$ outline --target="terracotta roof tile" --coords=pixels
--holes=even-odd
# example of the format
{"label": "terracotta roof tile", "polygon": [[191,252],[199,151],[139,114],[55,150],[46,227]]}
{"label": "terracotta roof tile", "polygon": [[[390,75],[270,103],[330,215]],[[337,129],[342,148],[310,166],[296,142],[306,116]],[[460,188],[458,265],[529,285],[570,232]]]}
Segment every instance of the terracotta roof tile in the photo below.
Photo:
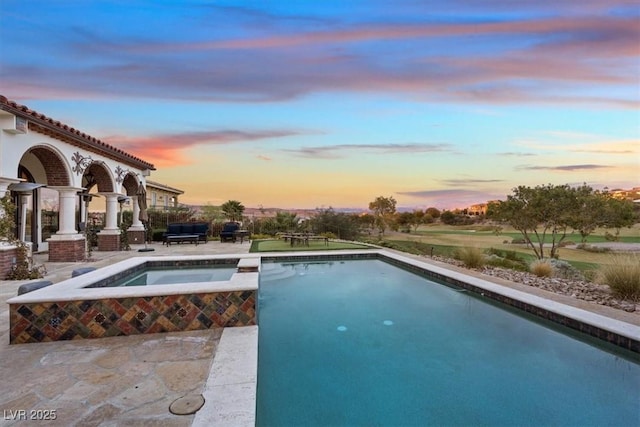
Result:
{"label": "terracotta roof tile", "polygon": [[108,157],[111,157],[124,163],[132,164],[142,169],[148,169],[155,170],[155,167],[150,163],[130,154],[119,148],[110,145],[96,138],[86,134],[77,129],[53,119],[45,115],[30,109],[26,106],[7,99],[4,95],[0,95],[0,109],[19,115],[24,113],[40,121],[39,125],[46,128],[64,138],[66,133],[70,133],[79,136],[81,141],[97,152]]}

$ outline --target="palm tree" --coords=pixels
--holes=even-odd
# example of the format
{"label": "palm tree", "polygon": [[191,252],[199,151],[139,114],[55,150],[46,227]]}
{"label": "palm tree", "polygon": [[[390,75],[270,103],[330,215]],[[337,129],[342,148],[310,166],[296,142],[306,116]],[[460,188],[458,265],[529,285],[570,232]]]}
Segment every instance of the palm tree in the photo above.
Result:
{"label": "palm tree", "polygon": [[230,221],[237,221],[241,220],[245,207],[239,201],[235,200],[230,200],[221,205],[222,211],[225,215]]}

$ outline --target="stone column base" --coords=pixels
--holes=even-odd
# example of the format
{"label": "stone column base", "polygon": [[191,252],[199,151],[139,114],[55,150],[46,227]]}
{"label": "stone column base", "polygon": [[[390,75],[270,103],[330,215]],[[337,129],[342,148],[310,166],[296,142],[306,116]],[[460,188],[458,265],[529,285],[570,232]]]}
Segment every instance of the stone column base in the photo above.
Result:
{"label": "stone column base", "polygon": [[0,280],[5,280],[11,270],[12,265],[16,262],[17,256],[17,247],[9,245],[4,246],[1,242],[0,245]]}
{"label": "stone column base", "polygon": [[129,244],[144,244],[145,232],[144,230],[129,230],[128,232],[127,230]]}
{"label": "stone column base", "polygon": [[120,234],[107,234],[99,233],[97,237],[98,237],[98,251],[120,251]]}
{"label": "stone column base", "polygon": [[48,239],[49,247],[49,255],[48,262],[76,262],[85,260],[86,256],[85,240],[83,236],[80,238],[76,238],[72,240]]}

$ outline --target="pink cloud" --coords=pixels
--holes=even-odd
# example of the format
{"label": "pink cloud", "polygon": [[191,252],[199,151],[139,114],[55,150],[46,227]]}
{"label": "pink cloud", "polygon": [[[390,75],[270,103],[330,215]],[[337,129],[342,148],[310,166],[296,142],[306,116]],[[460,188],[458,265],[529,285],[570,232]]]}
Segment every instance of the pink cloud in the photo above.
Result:
{"label": "pink cloud", "polygon": [[195,162],[183,154],[181,150],[198,145],[217,145],[243,143],[257,140],[279,138],[297,135],[302,132],[286,130],[270,130],[253,132],[232,130],[224,130],[222,131],[214,131],[159,135],[139,137],[111,136],[104,138],[105,142],[128,151],[141,158],[146,159],[159,166],[186,164]]}

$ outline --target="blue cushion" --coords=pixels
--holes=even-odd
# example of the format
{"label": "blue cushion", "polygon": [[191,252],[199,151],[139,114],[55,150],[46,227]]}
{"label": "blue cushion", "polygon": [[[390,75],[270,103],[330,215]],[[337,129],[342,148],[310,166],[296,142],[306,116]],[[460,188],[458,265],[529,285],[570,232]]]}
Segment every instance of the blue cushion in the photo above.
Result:
{"label": "blue cushion", "polygon": [[72,271],[72,277],[76,277],[93,271],[97,269],[94,267],[81,267],[83,268],[79,268]]}
{"label": "blue cushion", "polygon": [[175,224],[169,224],[167,228],[166,234],[169,235],[171,235],[180,234],[181,230],[181,224],[177,224],[173,223]]}
{"label": "blue cushion", "polygon": [[43,288],[49,286],[53,284],[53,282],[49,281],[37,281],[35,282],[28,283],[21,285],[18,289],[18,295],[20,295]]}
{"label": "blue cushion", "polygon": [[181,225],[181,228],[180,233],[183,234],[194,234],[194,224],[190,223],[185,223]]}
{"label": "blue cushion", "polygon": [[232,223],[228,223],[224,224],[223,232],[233,232],[239,229],[239,224],[234,222],[230,222]]}
{"label": "blue cushion", "polygon": [[196,223],[198,224],[194,224],[194,234],[203,235],[207,234],[208,228],[208,224],[206,223]]}

